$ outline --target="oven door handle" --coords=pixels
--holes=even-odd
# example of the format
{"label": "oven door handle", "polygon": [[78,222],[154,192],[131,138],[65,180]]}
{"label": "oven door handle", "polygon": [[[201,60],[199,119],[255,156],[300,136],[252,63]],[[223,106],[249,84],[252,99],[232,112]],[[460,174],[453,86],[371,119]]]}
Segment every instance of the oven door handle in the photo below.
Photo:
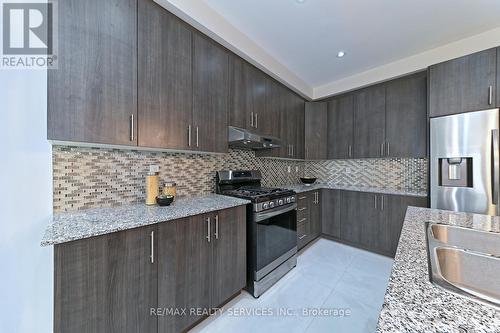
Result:
{"label": "oven door handle", "polygon": [[265,224],[269,224],[260,222],[263,221],[275,216],[294,210],[297,208],[297,204],[295,203],[285,208],[276,209],[271,211],[267,211],[261,212],[255,214],[255,222]]}

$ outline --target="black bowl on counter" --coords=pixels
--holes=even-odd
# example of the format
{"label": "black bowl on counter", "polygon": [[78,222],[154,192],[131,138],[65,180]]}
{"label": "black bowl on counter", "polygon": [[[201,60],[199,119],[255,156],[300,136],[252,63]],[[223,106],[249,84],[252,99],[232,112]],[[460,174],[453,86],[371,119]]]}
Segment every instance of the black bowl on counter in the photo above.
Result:
{"label": "black bowl on counter", "polygon": [[169,206],[174,200],[174,196],[166,195],[160,195],[156,197],[156,201],[159,206]]}
{"label": "black bowl on counter", "polygon": [[317,179],[318,178],[310,177],[301,177],[300,179],[302,183],[304,183],[306,185],[310,185],[314,183]]}

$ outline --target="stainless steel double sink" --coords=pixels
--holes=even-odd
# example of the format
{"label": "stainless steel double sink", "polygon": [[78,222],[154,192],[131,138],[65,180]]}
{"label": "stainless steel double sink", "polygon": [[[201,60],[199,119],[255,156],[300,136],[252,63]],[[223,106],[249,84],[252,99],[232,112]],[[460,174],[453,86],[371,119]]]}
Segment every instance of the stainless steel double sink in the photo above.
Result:
{"label": "stainless steel double sink", "polygon": [[500,234],[461,227],[426,222],[426,231],[430,282],[450,291],[500,308]]}

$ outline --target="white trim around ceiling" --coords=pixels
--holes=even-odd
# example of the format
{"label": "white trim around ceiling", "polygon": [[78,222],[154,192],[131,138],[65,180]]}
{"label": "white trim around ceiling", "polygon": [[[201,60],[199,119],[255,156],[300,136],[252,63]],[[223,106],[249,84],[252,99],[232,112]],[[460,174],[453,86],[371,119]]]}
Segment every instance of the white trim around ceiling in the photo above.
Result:
{"label": "white trim around ceiling", "polygon": [[494,47],[500,46],[500,28],[496,28],[479,34],[444,45],[391,63],[374,68],[364,72],[329,83],[325,85],[313,88],[313,99],[319,99],[334,95],[393,78],[422,70],[431,65]]}
{"label": "white trim around ceiling", "polygon": [[400,76],[422,70],[431,65],[500,45],[500,27],[466,38],[399,60],[344,78],[316,87],[312,87],[269,54],[268,52],[231,24],[203,1],[197,0],[153,0],[157,3],[226,47],[307,99],[320,99],[349,91]]}
{"label": "white trim around ceiling", "polygon": [[215,11],[203,1],[197,0],[153,0],[157,3],[218,42],[290,88],[307,99],[311,99],[313,92],[313,88],[268,53],[261,47],[230,23],[222,16]]}

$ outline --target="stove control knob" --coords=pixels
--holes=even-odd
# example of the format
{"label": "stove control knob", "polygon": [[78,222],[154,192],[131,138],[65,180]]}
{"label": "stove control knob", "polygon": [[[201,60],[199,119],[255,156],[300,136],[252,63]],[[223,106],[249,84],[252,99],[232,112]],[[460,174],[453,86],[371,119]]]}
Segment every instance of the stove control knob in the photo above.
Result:
{"label": "stove control knob", "polygon": [[286,203],[291,203],[291,198],[289,197],[286,198]]}
{"label": "stove control knob", "polygon": [[263,203],[262,207],[264,208],[262,209],[268,209],[269,208],[269,204],[266,202],[267,203]]}
{"label": "stove control knob", "polygon": [[270,202],[269,205],[270,208],[274,208],[275,204],[274,202]]}
{"label": "stove control knob", "polygon": [[282,199],[280,199],[279,198],[278,203],[280,206],[284,204],[282,203],[284,203]]}
{"label": "stove control knob", "polygon": [[295,200],[295,196],[292,196],[291,199],[292,204],[294,201],[295,203],[296,198]]}

